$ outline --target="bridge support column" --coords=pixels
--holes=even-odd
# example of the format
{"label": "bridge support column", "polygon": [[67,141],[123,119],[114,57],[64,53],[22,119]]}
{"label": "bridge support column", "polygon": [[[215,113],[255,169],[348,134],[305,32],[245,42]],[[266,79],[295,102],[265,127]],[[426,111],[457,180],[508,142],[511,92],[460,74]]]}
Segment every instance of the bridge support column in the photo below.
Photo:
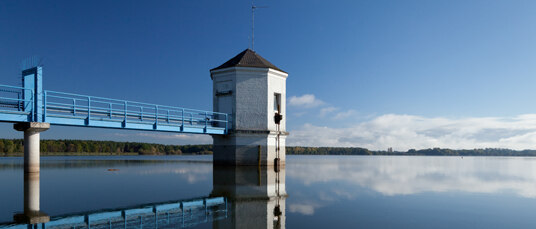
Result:
{"label": "bridge support column", "polygon": [[18,223],[34,224],[47,222],[51,219],[48,215],[40,211],[40,133],[49,129],[50,125],[49,123],[30,122],[28,123],[18,123],[14,125],[14,129],[20,131],[24,131],[24,212],[14,216],[14,220]]}
{"label": "bridge support column", "polygon": [[47,131],[50,127],[50,123],[30,122],[26,123],[18,123],[14,125],[14,129],[20,131],[24,131],[24,173],[39,173],[40,169],[40,132]]}

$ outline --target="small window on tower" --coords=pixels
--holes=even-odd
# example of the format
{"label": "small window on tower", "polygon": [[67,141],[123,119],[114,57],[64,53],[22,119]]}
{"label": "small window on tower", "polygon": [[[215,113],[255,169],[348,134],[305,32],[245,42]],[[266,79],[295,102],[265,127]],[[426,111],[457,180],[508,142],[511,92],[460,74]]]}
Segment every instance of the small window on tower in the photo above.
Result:
{"label": "small window on tower", "polygon": [[277,112],[279,111],[280,113],[281,105],[281,94],[277,93],[274,93],[274,111]]}

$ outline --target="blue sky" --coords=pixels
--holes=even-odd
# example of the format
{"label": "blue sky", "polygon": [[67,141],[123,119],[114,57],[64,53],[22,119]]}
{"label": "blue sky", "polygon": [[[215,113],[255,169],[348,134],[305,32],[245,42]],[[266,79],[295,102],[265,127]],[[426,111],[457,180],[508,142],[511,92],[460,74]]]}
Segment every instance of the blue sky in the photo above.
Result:
{"label": "blue sky", "polygon": [[[320,1],[257,0],[256,4],[270,7],[257,10],[255,51],[290,74],[287,83],[289,145],[365,146],[372,149],[440,147],[461,148],[489,147],[530,148],[536,140],[535,109],[533,105],[536,65],[535,1]],[[14,85],[20,82],[19,64],[22,59],[34,55],[43,57],[44,83],[46,89],[202,109],[211,109],[211,82],[208,71],[249,47],[251,1],[201,1],[0,1],[0,83]],[[41,135],[45,138],[62,138],[127,140],[179,144],[211,143],[210,137],[199,135],[180,135],[130,131],[55,127]],[[16,138],[23,137],[7,124],[1,124],[0,137]]]}

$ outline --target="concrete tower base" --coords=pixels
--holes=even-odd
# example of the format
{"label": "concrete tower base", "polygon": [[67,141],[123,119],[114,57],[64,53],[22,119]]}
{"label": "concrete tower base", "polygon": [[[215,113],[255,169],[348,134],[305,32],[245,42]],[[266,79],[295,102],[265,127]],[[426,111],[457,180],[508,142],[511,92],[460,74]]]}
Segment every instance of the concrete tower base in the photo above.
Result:
{"label": "concrete tower base", "polygon": [[[223,136],[219,135],[213,135],[213,164],[218,165],[243,166],[275,166],[274,160],[278,157],[277,150],[277,133],[269,131],[242,131],[238,130],[228,135]],[[279,166],[285,166],[285,141],[287,134],[282,133],[279,138],[281,146],[279,154]]]}

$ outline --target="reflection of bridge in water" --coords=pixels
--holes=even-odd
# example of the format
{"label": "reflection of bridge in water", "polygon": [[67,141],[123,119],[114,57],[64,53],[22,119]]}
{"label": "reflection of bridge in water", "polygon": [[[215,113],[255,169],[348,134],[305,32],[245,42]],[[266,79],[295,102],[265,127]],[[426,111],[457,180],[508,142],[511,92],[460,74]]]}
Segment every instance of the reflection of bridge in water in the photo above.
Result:
{"label": "reflection of bridge in water", "polygon": [[[104,206],[108,209],[49,217],[46,213],[41,211],[40,202],[40,183],[39,174],[31,173],[24,175],[24,213],[14,215],[15,223],[0,224],[0,229],[62,229],[66,228],[77,229],[107,228],[112,229],[135,229],[180,228],[188,227],[202,224],[214,228],[285,228],[285,204],[287,196],[285,184],[285,167],[223,166],[213,166],[212,175],[212,182],[213,188],[208,197],[139,205],[120,209],[110,209],[115,206]],[[82,163],[83,166],[100,166],[100,163],[92,164]],[[48,206],[49,210],[53,206]]]}
{"label": "reflection of bridge in water", "polygon": [[[132,228],[167,228],[188,227],[200,224],[224,219],[228,217],[227,199],[223,197],[208,197],[179,201],[149,204],[136,206],[123,209],[110,209],[93,212],[77,214],[55,217],[47,222],[30,222],[18,224],[10,224],[0,225],[0,229],[38,229],[69,228],[84,229],[97,228],[102,229],[106,228],[110,229],[119,228],[127,229]],[[21,220],[25,217],[22,213],[14,217]],[[40,220],[47,221],[48,216],[43,214]]]}

